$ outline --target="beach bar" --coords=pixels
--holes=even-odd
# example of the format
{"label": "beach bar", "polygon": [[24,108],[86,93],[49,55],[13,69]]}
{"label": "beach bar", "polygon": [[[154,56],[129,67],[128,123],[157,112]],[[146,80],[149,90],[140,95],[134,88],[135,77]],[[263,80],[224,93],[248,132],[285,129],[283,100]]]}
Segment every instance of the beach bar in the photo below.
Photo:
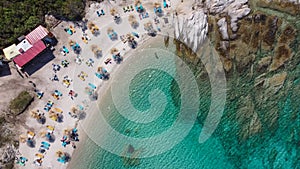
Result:
{"label": "beach bar", "polygon": [[18,50],[20,53],[19,55],[15,56],[13,60],[18,69],[22,69],[25,65],[37,56],[46,49],[46,46],[43,40],[45,38],[50,34],[48,30],[42,26],[40,25],[31,32],[25,36],[25,39],[17,45]]}

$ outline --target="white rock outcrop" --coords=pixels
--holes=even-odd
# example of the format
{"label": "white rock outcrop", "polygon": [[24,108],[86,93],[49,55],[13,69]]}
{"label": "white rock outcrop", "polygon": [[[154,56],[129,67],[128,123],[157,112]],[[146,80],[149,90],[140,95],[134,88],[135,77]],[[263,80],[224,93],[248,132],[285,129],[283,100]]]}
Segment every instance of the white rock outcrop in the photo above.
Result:
{"label": "white rock outcrop", "polygon": [[231,19],[230,22],[230,26],[233,32],[236,32],[238,29],[237,21],[250,13],[251,9],[249,8],[247,4],[248,0],[210,0],[206,2],[206,7],[210,13],[215,14],[225,13],[229,15]]}
{"label": "white rock outcrop", "polygon": [[190,12],[189,14],[185,15],[179,15],[175,16],[174,22],[175,32],[175,37],[179,40],[180,40],[190,47],[194,52],[196,52],[206,38],[208,30],[207,16],[204,12],[203,9],[198,9]]}
{"label": "white rock outcrop", "polygon": [[[229,28],[225,18],[220,19],[218,22],[219,29],[222,35],[223,40],[229,40],[228,30],[230,27],[233,32],[235,32],[238,30],[238,26],[237,21],[250,13],[251,9],[247,6],[248,0],[210,0],[203,3],[202,0],[193,0],[194,9],[189,9],[193,7],[187,7],[186,3],[181,4],[178,2],[179,7],[178,9],[182,8],[179,14],[175,16],[174,21],[175,33],[175,37],[183,42],[191,48],[194,52],[197,51],[207,36],[208,30],[207,13],[212,14],[227,14],[230,18],[230,26]],[[227,45],[225,43],[224,47]]]}
{"label": "white rock outcrop", "polygon": [[226,18],[221,18],[217,23],[217,24],[219,28],[220,33],[221,33],[223,41],[224,40],[229,40],[229,38],[227,26]]}

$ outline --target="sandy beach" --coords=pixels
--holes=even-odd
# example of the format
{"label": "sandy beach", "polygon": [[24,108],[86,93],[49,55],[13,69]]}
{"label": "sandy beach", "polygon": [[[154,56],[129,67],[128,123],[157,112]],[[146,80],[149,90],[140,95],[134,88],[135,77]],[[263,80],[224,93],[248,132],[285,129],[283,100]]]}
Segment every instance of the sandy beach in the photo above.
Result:
{"label": "sandy beach", "polygon": [[[105,93],[109,86],[110,81],[105,81],[100,79],[95,76],[98,67],[102,65],[113,77],[113,72],[117,70],[118,66],[113,60],[106,65],[104,62],[113,55],[109,52],[113,48],[117,48],[124,60],[135,52],[126,44],[121,41],[120,36],[135,32],[139,34],[139,38],[135,38],[140,49],[143,43],[151,38],[144,29],[144,24],[151,21],[156,29],[158,29],[154,23],[154,15],[151,2],[147,2],[143,4],[149,13],[150,17],[140,20],[136,11],[124,13],[122,7],[112,3],[105,2],[100,4],[91,4],[90,8],[87,10],[86,19],[92,22],[100,28],[100,35],[94,36],[89,29],[84,31],[90,39],[85,44],[81,39],[83,32],[80,27],[75,27],[76,32],[72,35],[67,34],[63,29],[75,24],[67,22],[60,23],[52,32],[58,40],[58,44],[55,48],[54,54],[56,58],[34,74],[32,78],[36,76],[44,78],[40,84],[37,84],[37,88],[44,92],[44,96],[38,103],[31,107],[31,110],[40,110],[46,114],[46,124],[39,124],[34,118],[28,117],[25,126],[21,131],[25,136],[27,131],[31,131],[35,133],[34,139],[36,144],[34,148],[30,148],[24,143],[20,143],[19,151],[21,156],[26,157],[28,161],[25,166],[17,166],[17,168],[49,168],[61,169],[66,168],[68,163],[62,164],[57,161],[56,151],[61,151],[69,154],[72,161],[72,154],[74,150],[70,144],[63,148],[60,140],[64,135],[64,129],[78,128],[79,140],[85,139],[80,125],[77,127],[78,122],[77,119],[71,117],[68,113],[72,106],[81,105],[88,117],[89,113],[89,105],[91,102],[88,95],[84,89],[91,83],[97,86],[96,91],[101,97],[101,93]],[[46,140],[39,134],[47,131],[47,124],[54,127],[53,133],[55,140],[51,144],[49,148],[43,155],[41,167],[32,162],[37,158],[35,154],[37,154],[42,141]],[[53,107],[63,110],[63,122],[59,123],[50,119],[47,114],[42,109],[49,99],[54,102]],[[81,47],[82,51],[79,55],[85,60],[79,65],[73,62],[77,55],[73,52],[68,44],[70,40],[77,42]],[[59,82],[49,80],[54,74],[51,63],[60,64],[60,60],[69,60],[69,65],[56,73],[60,81]],[[164,24],[161,18],[160,22],[157,26],[161,28],[162,32],[158,32],[160,34],[168,32],[170,35],[173,31],[170,28],[172,22],[169,19],[169,24]],[[111,8],[116,8],[122,19],[121,24],[116,24],[113,20],[113,18],[109,12]],[[91,45],[98,45],[102,50],[103,56],[98,59],[96,59],[91,49]],[[140,24],[136,30],[132,28],[128,20],[128,16],[133,14]],[[110,40],[107,34],[107,28],[113,28],[118,35],[118,39],[114,41]],[[63,94],[59,100],[55,100],[51,95],[54,90],[58,90]],[[73,80],[68,88],[62,84],[62,79],[66,76]],[[72,100],[68,95],[69,89],[74,91],[79,95]],[[70,52],[64,56],[60,51],[63,45],[69,48]],[[87,75],[84,81],[77,77],[83,70]],[[106,15],[98,17],[96,11],[101,9],[105,10]],[[89,66],[85,63],[90,58],[94,60],[93,66]],[[80,150],[80,141],[74,143]]]}

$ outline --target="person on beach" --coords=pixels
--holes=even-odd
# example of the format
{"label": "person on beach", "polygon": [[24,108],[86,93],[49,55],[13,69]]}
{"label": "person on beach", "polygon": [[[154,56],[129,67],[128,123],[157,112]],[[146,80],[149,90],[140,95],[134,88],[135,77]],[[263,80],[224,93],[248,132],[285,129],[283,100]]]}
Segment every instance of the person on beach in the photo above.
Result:
{"label": "person on beach", "polygon": [[75,150],[76,148],[75,142],[72,142],[72,146]]}

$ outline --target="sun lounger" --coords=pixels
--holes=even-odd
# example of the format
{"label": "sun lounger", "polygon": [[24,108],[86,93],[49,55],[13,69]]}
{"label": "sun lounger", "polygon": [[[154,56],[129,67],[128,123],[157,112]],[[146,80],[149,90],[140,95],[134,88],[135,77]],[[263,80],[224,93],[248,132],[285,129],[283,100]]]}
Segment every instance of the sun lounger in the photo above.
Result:
{"label": "sun lounger", "polygon": [[39,158],[44,158],[44,155],[43,155],[39,153],[35,154],[35,156]]}
{"label": "sun lounger", "polygon": [[41,153],[45,153],[47,151],[45,149],[41,148],[39,148],[38,152]]}
{"label": "sun lounger", "polygon": [[96,88],[96,86],[94,84],[90,83],[87,84],[91,87],[91,88],[95,90]]}
{"label": "sun lounger", "polygon": [[42,140],[41,144],[47,147],[50,147],[50,143],[43,141]]}
{"label": "sun lounger", "polygon": [[99,73],[95,73],[96,77],[99,77],[97,78],[102,79],[103,77],[104,76]]}
{"label": "sun lounger", "polygon": [[57,161],[61,163],[66,163],[66,161],[64,159],[60,158],[58,158]]}
{"label": "sun lounger", "polygon": [[49,147],[45,146],[46,145],[41,145],[40,148],[43,148],[49,150]]}
{"label": "sun lounger", "polygon": [[103,9],[101,9],[101,14],[104,15],[105,15],[105,13]]}
{"label": "sun lounger", "polygon": [[62,146],[65,147],[66,147],[67,143],[66,142],[62,142]]}
{"label": "sun lounger", "polygon": [[62,96],[62,93],[60,91],[56,90],[55,89],[54,93],[59,96]]}
{"label": "sun lounger", "polygon": [[67,33],[71,35],[73,34],[72,30],[68,29],[67,28]]}
{"label": "sun lounger", "polygon": [[66,51],[64,52],[69,53],[69,49],[68,51],[67,47],[63,46],[62,49],[63,47],[63,51]]}
{"label": "sun lounger", "polygon": [[101,15],[102,14],[98,11],[96,11],[96,12],[99,18]]}
{"label": "sun lounger", "polygon": [[132,35],[138,38],[139,38],[139,34],[135,32],[132,32]]}

